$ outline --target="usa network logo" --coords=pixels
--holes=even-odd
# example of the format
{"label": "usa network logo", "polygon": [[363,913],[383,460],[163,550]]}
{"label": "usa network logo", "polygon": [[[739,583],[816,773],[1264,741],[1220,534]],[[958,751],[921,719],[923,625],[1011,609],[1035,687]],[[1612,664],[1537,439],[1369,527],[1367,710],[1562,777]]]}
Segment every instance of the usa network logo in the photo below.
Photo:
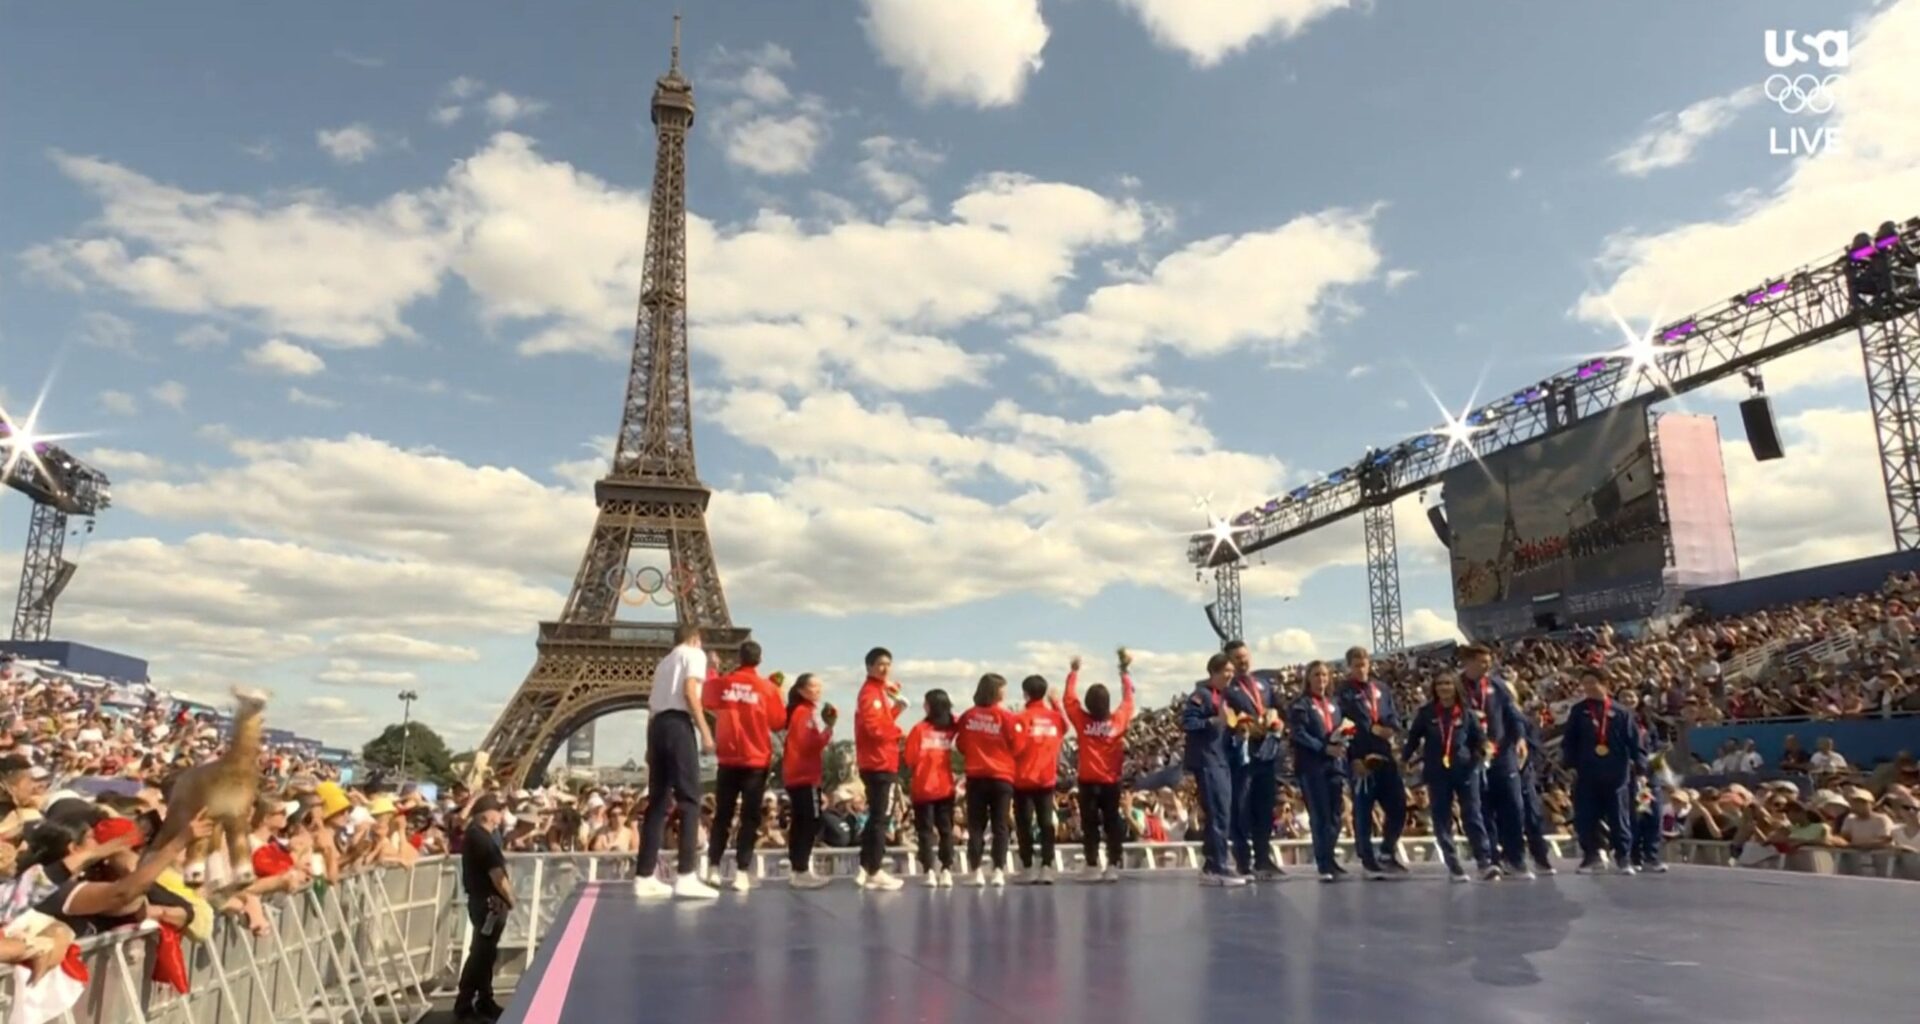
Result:
{"label": "usa network logo", "polygon": [[[1781,70],[1767,77],[1762,93],[1786,115],[1817,116],[1828,114],[1837,106],[1836,90],[1844,77],[1836,70],[1848,67],[1850,60],[1850,36],[1844,29],[1801,34],[1793,30],[1768,30],[1765,34],[1765,56],[1769,65]],[[1804,125],[1789,126],[1783,139],[1780,127],[1770,127],[1770,152],[1779,155],[1810,155],[1835,148],[1840,140],[1832,126],[1820,125],[1809,131]]]}

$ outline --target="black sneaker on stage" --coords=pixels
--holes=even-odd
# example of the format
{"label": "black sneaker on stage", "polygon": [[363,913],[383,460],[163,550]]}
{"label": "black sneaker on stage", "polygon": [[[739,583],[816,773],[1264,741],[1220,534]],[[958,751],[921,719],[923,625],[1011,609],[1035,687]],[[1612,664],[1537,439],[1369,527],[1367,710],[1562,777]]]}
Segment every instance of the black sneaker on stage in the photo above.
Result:
{"label": "black sneaker on stage", "polygon": [[1382,866],[1388,874],[1395,875],[1406,875],[1410,874],[1410,869],[1396,858],[1389,857],[1383,860]]}
{"label": "black sneaker on stage", "polygon": [[1604,870],[1601,860],[1597,857],[1589,857],[1582,860],[1577,870],[1578,874],[1586,875],[1597,874]]}
{"label": "black sneaker on stage", "polygon": [[1551,876],[1556,874],[1556,870],[1552,863],[1548,860],[1535,860],[1535,866],[1538,874],[1544,876]]}

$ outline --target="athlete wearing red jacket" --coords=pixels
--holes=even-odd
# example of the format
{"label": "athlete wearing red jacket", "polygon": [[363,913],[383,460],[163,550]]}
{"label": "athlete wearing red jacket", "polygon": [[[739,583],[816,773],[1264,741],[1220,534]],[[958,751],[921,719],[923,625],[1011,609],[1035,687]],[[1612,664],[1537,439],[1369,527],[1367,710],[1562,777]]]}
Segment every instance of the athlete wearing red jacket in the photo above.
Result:
{"label": "athlete wearing red jacket", "polygon": [[859,693],[855,724],[856,761],[865,790],[869,813],[861,835],[861,887],[888,890],[898,889],[902,883],[884,870],[886,824],[899,768],[901,731],[897,719],[906,705],[897,699],[901,688],[888,678],[892,661],[890,651],[877,647],[869,651],[865,660],[868,676]]}
{"label": "athlete wearing red jacket", "polygon": [[[1023,881],[1034,884],[1052,884],[1054,880],[1054,791],[1057,783],[1059,751],[1068,725],[1057,704],[1049,696],[1049,685],[1043,676],[1033,675],[1023,680],[1022,689],[1027,703],[1019,715],[1016,728],[1015,819]],[[1034,859],[1034,832],[1039,832],[1039,862]]]}
{"label": "athlete wearing red jacket", "polygon": [[[928,887],[951,886],[953,861],[953,811],[956,788],[951,762],[959,729],[952,713],[951,700],[942,689],[929,691],[925,698],[926,718],[909,732],[906,742],[906,761],[911,773],[911,795],[919,858]],[[937,867],[935,859],[936,837],[939,857]]]}
{"label": "athlete wearing red jacket", "polygon": [[812,673],[799,675],[788,697],[782,776],[792,809],[792,826],[788,834],[788,852],[793,873],[790,886],[801,889],[819,888],[827,884],[827,878],[811,872],[811,853],[820,831],[821,808],[819,788],[823,773],[823,752],[832,741],[837,712],[830,704],[821,706],[822,685]]}
{"label": "athlete wearing red jacket", "polygon": [[732,888],[744,892],[750,888],[752,857],[762,813],[762,803],[772,757],[772,730],[784,720],[785,708],[777,686],[758,674],[762,653],[759,643],[749,640],[740,647],[740,667],[713,680],[702,689],[701,705],[716,720],[715,738],[718,766],[715,793],[715,814],[707,851],[709,883],[716,881],[738,806],[740,821]]}
{"label": "athlete wearing red jacket", "polygon": [[[1080,660],[1075,657],[1065,684],[1065,714],[1078,734],[1078,776],[1086,867],[1081,876],[1083,880],[1118,881],[1126,830],[1121,816],[1120,785],[1125,759],[1125,734],[1135,711],[1133,684],[1128,673],[1131,658],[1123,648],[1119,659],[1123,696],[1119,709],[1112,709],[1109,690],[1099,683],[1089,687],[1085,707],[1076,693]],[[1102,831],[1106,837],[1107,869],[1099,871],[1097,859]]]}
{"label": "athlete wearing red jacket", "polygon": [[[999,674],[984,674],[976,687],[973,706],[960,716],[958,743],[964,759],[967,782],[967,807],[969,863],[975,867],[970,880],[973,885],[1004,885],[1013,784],[1019,731],[1017,718],[1002,706],[1007,681]],[[990,822],[992,838],[992,873],[984,872],[982,858]]]}

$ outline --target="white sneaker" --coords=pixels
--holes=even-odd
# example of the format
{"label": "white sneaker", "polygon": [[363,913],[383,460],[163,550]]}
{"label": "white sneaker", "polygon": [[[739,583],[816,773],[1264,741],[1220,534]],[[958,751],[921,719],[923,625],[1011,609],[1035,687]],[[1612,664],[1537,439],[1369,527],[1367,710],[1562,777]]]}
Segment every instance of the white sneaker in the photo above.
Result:
{"label": "white sneaker", "polygon": [[818,875],[809,870],[803,872],[795,873],[790,880],[790,888],[804,890],[814,890],[823,888],[830,884],[830,879],[824,876]]}
{"label": "white sneaker", "polygon": [[735,871],[730,880],[728,886],[733,891],[739,893],[748,893],[752,887],[752,877],[749,871]]}
{"label": "white sneaker", "polygon": [[1104,879],[1104,872],[1098,864],[1089,863],[1080,870],[1077,875],[1077,880],[1083,883],[1098,883]]}
{"label": "white sneaker", "polygon": [[922,876],[922,883],[925,888],[938,888],[939,884],[939,872],[936,870],[929,870]]}
{"label": "white sneaker", "polygon": [[1517,877],[1526,880],[1535,880],[1537,876],[1534,870],[1528,866],[1516,869],[1509,869],[1507,873],[1510,876]]}
{"label": "white sneaker", "polygon": [[1631,876],[1638,874],[1638,870],[1630,864],[1621,864],[1614,869],[1614,873],[1618,875]]}
{"label": "white sneaker", "polygon": [[676,898],[705,900],[716,899],[719,894],[717,890],[701,881],[692,874],[677,879],[672,891]]}
{"label": "white sneaker", "polygon": [[976,868],[968,874],[966,880],[968,885],[974,887],[986,887],[988,882],[985,870]]}
{"label": "white sneaker", "polygon": [[953,873],[950,869],[942,868],[937,872],[937,885],[941,888],[952,888],[955,884]]}
{"label": "white sneaker", "polygon": [[1250,884],[1249,879],[1242,875],[1236,874],[1221,875],[1219,885],[1230,888],[1246,886]]}
{"label": "white sneaker", "polygon": [[1450,881],[1455,884],[1463,884],[1470,883],[1471,877],[1462,869],[1454,868],[1449,871],[1450,877]]}
{"label": "white sneaker", "polygon": [[1101,881],[1108,883],[1118,883],[1121,879],[1120,869],[1117,866],[1109,865],[1103,871]]}
{"label": "white sneaker", "polygon": [[863,867],[857,873],[855,877],[856,888],[864,890],[871,887],[871,877]]}
{"label": "white sneaker", "polygon": [[1055,884],[1056,880],[1056,873],[1054,868],[1049,865],[1043,865],[1038,869],[1037,878],[1037,884],[1048,886]]}
{"label": "white sneaker", "polygon": [[1199,886],[1207,887],[1218,887],[1223,885],[1222,876],[1203,870],[1198,877]]}
{"label": "white sneaker", "polygon": [[635,897],[642,899],[664,899],[673,895],[673,889],[656,877],[650,876],[635,879],[633,888]]}
{"label": "white sneaker", "polygon": [[883,869],[868,877],[867,888],[872,891],[896,891],[902,888],[904,883],[898,878],[891,875]]}
{"label": "white sneaker", "polygon": [[1037,882],[1037,872],[1031,871],[1025,868],[1019,868],[1007,873],[1007,883],[1018,886],[1034,884]]}
{"label": "white sneaker", "polygon": [[717,888],[724,884],[727,877],[721,865],[703,865],[697,873],[695,877],[704,884]]}
{"label": "white sneaker", "polygon": [[989,877],[989,883],[992,887],[999,888],[1004,888],[1007,884],[1007,877],[1003,869],[995,868]]}

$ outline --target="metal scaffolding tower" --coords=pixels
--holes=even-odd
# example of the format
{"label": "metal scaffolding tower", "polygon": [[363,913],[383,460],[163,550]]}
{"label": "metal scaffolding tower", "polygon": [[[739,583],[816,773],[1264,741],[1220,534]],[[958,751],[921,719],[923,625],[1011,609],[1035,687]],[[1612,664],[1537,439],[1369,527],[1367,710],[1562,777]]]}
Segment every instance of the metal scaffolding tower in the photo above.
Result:
{"label": "metal scaffolding tower", "polygon": [[1376,653],[1397,652],[1405,647],[1402,601],[1398,567],[1396,534],[1392,503],[1369,505],[1363,513],[1373,648]]}

